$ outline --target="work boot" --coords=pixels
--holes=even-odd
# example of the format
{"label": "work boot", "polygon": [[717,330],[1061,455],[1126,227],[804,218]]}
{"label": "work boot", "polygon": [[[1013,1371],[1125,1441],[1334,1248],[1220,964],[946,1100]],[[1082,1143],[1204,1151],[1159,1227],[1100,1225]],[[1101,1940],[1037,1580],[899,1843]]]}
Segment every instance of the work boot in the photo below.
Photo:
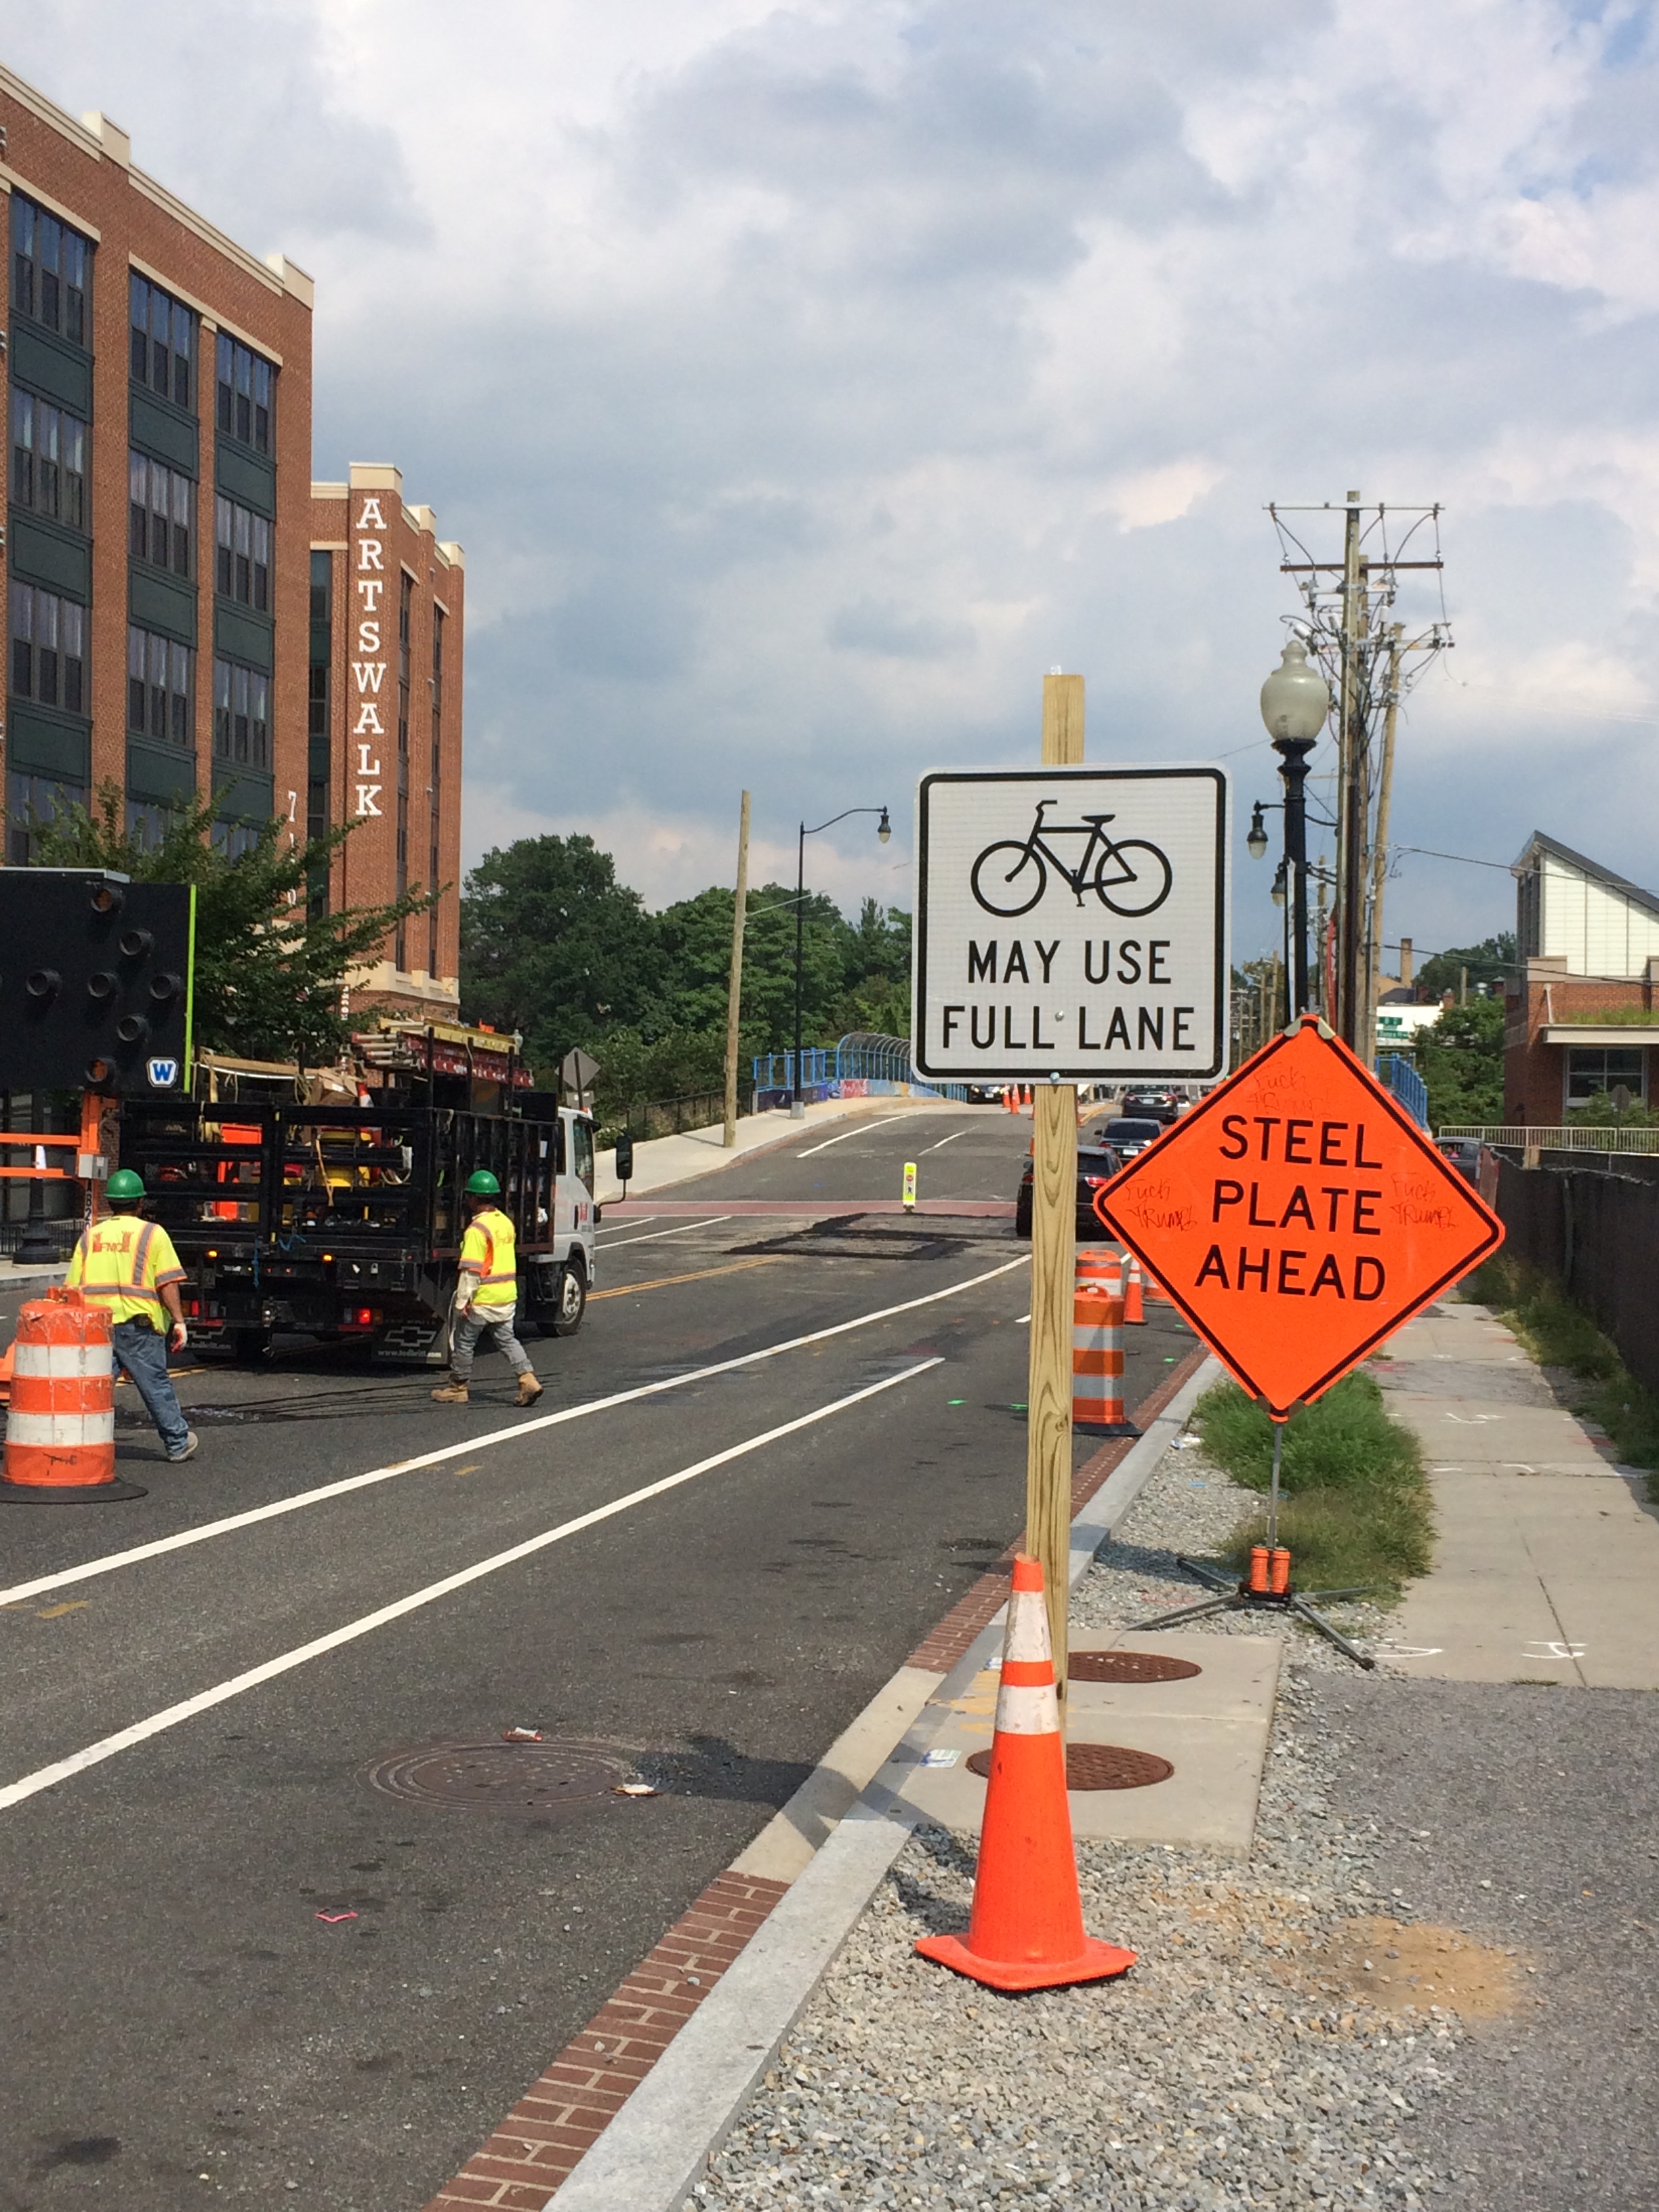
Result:
{"label": "work boot", "polygon": [[544,1394],[544,1388],[532,1372],[527,1370],[519,1375],[517,1404],[521,1408],[533,1404]]}
{"label": "work boot", "polygon": [[467,1384],[453,1379],[430,1391],[432,1400],[441,1403],[465,1404],[469,1403],[469,1389]]}

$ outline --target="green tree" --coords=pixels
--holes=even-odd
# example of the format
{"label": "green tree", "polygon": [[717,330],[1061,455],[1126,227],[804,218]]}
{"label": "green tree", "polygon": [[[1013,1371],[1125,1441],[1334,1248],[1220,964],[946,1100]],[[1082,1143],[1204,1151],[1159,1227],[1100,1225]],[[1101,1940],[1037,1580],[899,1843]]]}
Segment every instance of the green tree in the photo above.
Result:
{"label": "green tree", "polygon": [[96,811],[70,808],[34,829],[38,861],[44,866],[108,869],[137,880],[195,884],[197,892],[194,1036],[198,1047],[246,1057],[322,1064],[338,1057],[352,1026],[341,1012],[343,988],[351,971],[374,961],[398,921],[428,908],[433,896],[422,888],[389,905],[326,913],[307,901],[307,884],[319,877],[326,881],[330,860],[357,826],[349,823],[304,844],[288,841],[288,823],[277,817],[261,825],[254,847],[234,859],[210,842],[216,825],[210,802],[173,808],[156,843],[146,847],[126,830],[122,789],[112,781],[100,787]]}
{"label": "green tree", "polygon": [[833,1012],[833,1024],[839,1034],[860,1029],[903,1036],[909,1033],[911,1008],[911,917],[898,908],[882,908],[874,898],[866,897],[857,922],[845,932],[844,984],[841,998]]}
{"label": "green tree", "polygon": [[1478,984],[1486,984],[1501,998],[1505,983],[1514,977],[1517,965],[1516,939],[1514,933],[1501,933],[1472,946],[1451,949],[1431,955],[1423,961],[1413,981],[1431,998],[1442,996],[1448,989],[1457,994],[1462,972],[1467,970],[1468,988],[1472,994]]}
{"label": "green tree", "polygon": [[1417,1034],[1415,1061],[1427,1087],[1430,1127],[1437,1129],[1449,1123],[1497,1124],[1504,1119],[1504,1036],[1505,1020],[1502,998],[1481,997],[1444,1011],[1437,1022]]}
{"label": "green tree", "polygon": [[614,861],[587,836],[549,835],[492,849],[465,880],[461,914],[461,985],[464,1006],[471,1016],[523,1034],[532,1063],[549,1081],[562,1052],[579,1045],[603,1059],[598,1046],[611,1028],[632,1026],[650,1036],[665,1025],[656,929],[638,894],[617,882]]}

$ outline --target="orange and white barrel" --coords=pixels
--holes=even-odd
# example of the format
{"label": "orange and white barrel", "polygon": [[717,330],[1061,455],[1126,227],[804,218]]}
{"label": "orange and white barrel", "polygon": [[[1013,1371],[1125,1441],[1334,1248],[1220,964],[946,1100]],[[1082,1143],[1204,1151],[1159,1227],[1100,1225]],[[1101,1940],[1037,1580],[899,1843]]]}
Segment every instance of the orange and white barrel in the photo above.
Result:
{"label": "orange and white barrel", "polygon": [[13,1350],[13,1371],[0,1496],[47,1500],[144,1495],[139,1486],[117,1481],[115,1470],[112,1352],[107,1314],[74,1291],[59,1288],[21,1307]]}
{"label": "orange and white barrel", "polygon": [[1117,1434],[1134,1434],[1127,1419],[1124,1405],[1123,1301],[1110,1287],[1115,1279],[1103,1261],[1080,1255],[1074,1292],[1073,1342],[1073,1427]]}

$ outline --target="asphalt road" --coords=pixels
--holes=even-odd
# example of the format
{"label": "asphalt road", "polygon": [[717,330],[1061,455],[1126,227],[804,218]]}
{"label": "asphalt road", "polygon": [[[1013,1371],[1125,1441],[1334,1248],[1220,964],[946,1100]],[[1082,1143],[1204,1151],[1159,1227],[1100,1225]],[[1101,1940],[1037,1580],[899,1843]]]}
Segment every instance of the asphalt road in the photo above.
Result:
{"label": "asphalt road", "polygon": [[[167,2212],[202,2197],[416,2212],[684,1907],[788,1796],[830,1742],[1021,1525],[1028,1270],[1007,1223],[971,1217],[842,1220],[824,1233],[765,1216],[719,1218],[721,1198],[895,1195],[903,1160],[917,1158],[926,1196],[1012,1196],[1030,1125],[989,1110],[875,1115],[827,1146],[820,1131],[666,1194],[710,1199],[708,1215],[608,1221],[597,1297],[578,1338],[531,1347],[549,1391],[532,1414],[516,1413],[502,1364],[482,1360],[468,1408],[434,1407],[427,1374],[375,1372],[300,1346],[267,1369],[194,1361],[179,1385],[204,1443],[197,1461],[170,1468],[129,1391],[118,1393],[120,1462],[150,1493],[127,1504],[6,1508],[0,1626],[0,1943],[10,2003],[0,2208],[27,2212],[101,2194],[126,2212]],[[398,1796],[381,1763],[449,1744],[491,1745],[515,1724],[597,1750],[660,1794],[540,1799],[485,1811]],[[1192,1340],[1164,1307],[1129,1343],[1129,1401],[1151,1390]]]}

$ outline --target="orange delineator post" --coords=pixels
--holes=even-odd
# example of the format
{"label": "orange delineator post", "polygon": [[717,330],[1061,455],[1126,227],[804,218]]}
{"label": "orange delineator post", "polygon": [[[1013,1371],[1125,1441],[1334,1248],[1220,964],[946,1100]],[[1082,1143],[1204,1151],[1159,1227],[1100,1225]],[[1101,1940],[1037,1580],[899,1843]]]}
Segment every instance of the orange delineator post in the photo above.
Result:
{"label": "orange delineator post", "polygon": [[113,1361],[109,1319],[100,1308],[84,1300],[78,1291],[54,1288],[45,1298],[22,1305],[12,1352],[13,1373],[0,1500],[46,1502],[106,1501],[145,1495],[143,1487],[116,1479],[113,1425]]}
{"label": "orange delineator post", "polygon": [[1139,1262],[1131,1253],[1127,1259],[1127,1278],[1125,1285],[1125,1322],[1129,1325],[1144,1324],[1146,1320],[1141,1272]]}
{"label": "orange delineator post", "polygon": [[969,1924],[966,1936],[931,1936],[916,1943],[917,1953],[991,1988],[1013,1992],[1099,1980],[1122,1973],[1135,1963],[1136,1954],[1088,1936],[1084,1928],[1066,1788],[1066,1764],[1041,1563],[1022,1553],[1014,1562],[989,1774]]}
{"label": "orange delineator post", "polygon": [[1127,1420],[1124,1402],[1123,1302],[1115,1291],[1115,1263],[1084,1253],[1078,1257],[1073,1310],[1073,1428],[1113,1436],[1133,1436],[1139,1433]]}

